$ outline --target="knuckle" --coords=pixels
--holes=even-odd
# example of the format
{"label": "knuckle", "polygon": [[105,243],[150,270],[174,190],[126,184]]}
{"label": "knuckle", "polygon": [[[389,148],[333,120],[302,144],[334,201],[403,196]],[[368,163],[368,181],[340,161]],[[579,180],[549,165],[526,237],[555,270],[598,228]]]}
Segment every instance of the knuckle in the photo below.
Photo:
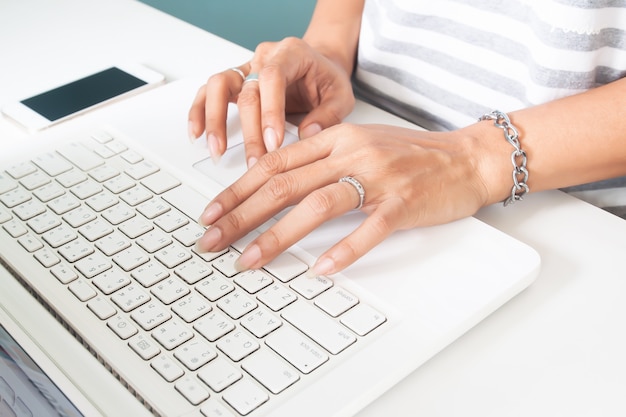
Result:
{"label": "knuckle", "polygon": [[260,106],[260,98],[258,94],[252,89],[244,88],[239,94],[237,101],[237,105],[241,107]]}
{"label": "knuckle", "polygon": [[280,152],[272,152],[264,155],[258,162],[255,166],[257,166],[261,170],[263,175],[267,177],[272,177],[279,174],[283,172],[285,168],[286,162]]}
{"label": "knuckle", "polygon": [[271,177],[268,181],[266,185],[268,191],[273,200],[282,202],[290,199],[294,194],[297,189],[297,186],[295,182],[293,177],[289,174],[280,174]]}
{"label": "knuckle", "polygon": [[338,197],[336,193],[331,192],[323,190],[317,190],[310,194],[305,200],[305,205],[306,203],[314,216],[318,216],[323,215],[329,213],[336,204],[338,200]]}
{"label": "knuckle", "polygon": [[392,231],[392,227],[390,221],[384,216],[372,214],[369,219],[370,227],[375,231],[373,232],[380,236],[385,236],[389,235]]}

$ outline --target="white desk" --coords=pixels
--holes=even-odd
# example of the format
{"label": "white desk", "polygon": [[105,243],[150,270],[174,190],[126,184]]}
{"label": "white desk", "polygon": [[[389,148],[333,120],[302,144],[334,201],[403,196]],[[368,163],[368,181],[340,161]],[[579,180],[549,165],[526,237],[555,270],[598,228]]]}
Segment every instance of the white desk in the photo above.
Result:
{"label": "white desk", "polygon": [[[543,261],[542,272],[534,285],[472,330],[362,412],[359,417],[388,415],[443,416],[569,416],[625,416],[626,411],[626,273],[623,260],[626,255],[626,222],[558,191],[529,196],[521,203],[506,209],[496,206],[482,210],[477,217],[538,249]],[[169,80],[211,73],[241,63],[250,56],[249,52],[192,26],[131,0],[88,1],[84,0],[28,1],[0,0],[0,103],[26,96],[50,85],[114,62],[129,60],[142,62],[166,74]],[[4,120],[0,120],[0,153],[18,141],[29,139],[26,134]],[[358,110],[351,120],[359,120]]]}

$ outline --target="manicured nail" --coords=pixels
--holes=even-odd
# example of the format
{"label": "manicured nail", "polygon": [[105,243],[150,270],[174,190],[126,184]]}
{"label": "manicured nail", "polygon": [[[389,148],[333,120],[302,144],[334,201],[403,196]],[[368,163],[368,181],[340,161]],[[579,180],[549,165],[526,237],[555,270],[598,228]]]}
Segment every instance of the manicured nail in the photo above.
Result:
{"label": "manicured nail", "polygon": [[263,135],[264,142],[267,152],[271,152],[277,149],[278,147],[278,140],[277,135],[275,131],[272,127],[268,127],[264,130]]}
{"label": "manicured nail", "polygon": [[222,215],[223,209],[220,203],[215,202],[208,205],[208,206],[200,216],[198,222],[201,226],[206,227],[210,226],[212,224]]}
{"label": "manicured nail", "polygon": [[188,123],[188,137],[190,141],[191,142],[193,143],[197,138],[194,133],[193,124],[190,120]]}
{"label": "manicured nail", "polygon": [[217,137],[212,133],[207,136],[207,140],[211,156],[212,161],[216,166],[218,164],[221,158],[221,155],[219,149],[219,145]]}
{"label": "manicured nail", "polygon": [[305,139],[315,135],[316,134],[320,133],[322,130],[322,126],[317,123],[312,123],[299,131],[299,135],[301,139]]}
{"label": "manicured nail", "polygon": [[198,253],[203,253],[211,250],[215,245],[215,244],[219,242],[222,236],[221,230],[217,228],[209,227],[204,234],[195,244],[195,248]]}
{"label": "manicured nail", "polygon": [[235,261],[234,266],[236,271],[240,272],[251,269],[261,258],[261,251],[258,245],[254,244],[247,248],[246,248],[239,258]]}
{"label": "manicured nail", "polygon": [[332,274],[335,270],[335,262],[330,258],[320,258],[306,273],[306,277],[313,278],[322,275],[327,275]]}
{"label": "manicured nail", "polygon": [[253,166],[257,163],[258,159],[254,157],[250,157],[248,160],[248,169],[252,168],[252,166]]}

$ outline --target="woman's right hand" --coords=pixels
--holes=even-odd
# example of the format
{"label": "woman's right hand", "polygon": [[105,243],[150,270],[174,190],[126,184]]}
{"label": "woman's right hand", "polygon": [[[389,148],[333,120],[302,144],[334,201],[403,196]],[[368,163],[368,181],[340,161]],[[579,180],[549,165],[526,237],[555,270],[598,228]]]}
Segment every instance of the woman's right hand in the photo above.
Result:
{"label": "woman's right hand", "polygon": [[352,111],[355,101],[349,74],[344,67],[328,58],[299,38],[287,38],[279,42],[266,42],[259,44],[251,60],[237,68],[245,75],[257,74],[257,81],[247,81],[236,71],[229,69],[213,75],[199,90],[189,112],[189,135],[193,138],[199,137],[204,130],[213,161],[217,162],[227,147],[226,123],[228,103],[236,103],[239,110],[248,166],[252,166],[261,156],[280,147],[284,138],[286,113],[305,113],[304,117],[299,125],[299,135],[301,139],[307,138],[330,126],[337,124]]}

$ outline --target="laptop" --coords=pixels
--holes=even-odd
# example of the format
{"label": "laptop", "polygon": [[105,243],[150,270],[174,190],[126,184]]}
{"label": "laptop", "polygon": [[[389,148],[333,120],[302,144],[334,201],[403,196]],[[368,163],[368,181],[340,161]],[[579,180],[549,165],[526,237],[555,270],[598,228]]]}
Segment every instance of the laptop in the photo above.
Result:
{"label": "laptop", "polygon": [[[309,278],[305,271],[323,251],[362,222],[365,214],[353,211],[323,225],[261,270],[236,273],[231,265],[247,242],[279,218],[281,213],[221,253],[199,254],[192,245],[202,231],[195,221],[208,200],[245,171],[243,143],[234,108],[229,119],[229,149],[216,167],[203,140],[190,143],[186,135],[186,111],[202,80],[190,79],[173,82],[47,130],[0,159],[0,415],[121,416],[353,416],[532,283],[541,268],[536,250],[472,217],[444,225],[397,232],[339,275]],[[407,123],[362,102],[357,105],[361,121],[403,124]],[[294,126],[288,125],[287,142],[298,140]]]}

